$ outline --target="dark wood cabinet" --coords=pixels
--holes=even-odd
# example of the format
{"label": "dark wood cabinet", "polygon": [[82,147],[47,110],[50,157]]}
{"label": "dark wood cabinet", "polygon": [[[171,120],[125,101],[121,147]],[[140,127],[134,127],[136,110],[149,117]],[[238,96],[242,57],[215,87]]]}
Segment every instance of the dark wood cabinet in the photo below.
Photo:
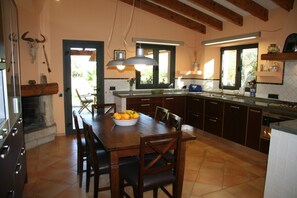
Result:
{"label": "dark wood cabinet", "polygon": [[248,113],[247,129],[246,146],[247,146],[256,150],[259,150],[260,143],[260,139],[262,120],[262,109],[258,108],[250,107],[249,106]]}
{"label": "dark wood cabinet", "polygon": [[233,141],[243,145],[245,144],[246,133],[247,115],[247,108],[246,106],[230,103],[225,102],[224,111],[224,118],[223,137],[225,138]]}
{"label": "dark wood cabinet", "polygon": [[222,135],[222,126],[223,112],[223,108],[224,104],[222,101],[207,99],[205,101],[205,113],[204,126],[204,130],[213,134],[220,136]]}
{"label": "dark wood cabinet", "polygon": [[260,140],[260,151],[267,154],[269,153],[269,150],[270,140],[262,138]]}
{"label": "dark wood cabinet", "polygon": [[189,96],[187,99],[187,123],[190,125],[200,129],[203,130],[204,128],[203,124],[204,120],[204,98],[194,97]]}
{"label": "dark wood cabinet", "polygon": [[156,106],[163,106],[163,101],[162,97],[144,97],[142,98],[127,98],[127,109],[130,109],[143,113],[152,117],[154,117]]}
{"label": "dark wood cabinet", "polygon": [[173,96],[171,97],[163,97],[163,107],[169,109],[170,111],[171,112],[178,115],[178,116],[182,117],[185,122],[186,115],[185,117],[186,109],[185,107],[186,103],[186,97],[184,96]]}

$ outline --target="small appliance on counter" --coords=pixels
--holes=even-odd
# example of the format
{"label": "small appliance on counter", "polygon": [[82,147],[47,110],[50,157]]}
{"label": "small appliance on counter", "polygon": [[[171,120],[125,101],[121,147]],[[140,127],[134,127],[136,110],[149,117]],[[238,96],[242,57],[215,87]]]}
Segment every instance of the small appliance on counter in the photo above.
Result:
{"label": "small appliance on counter", "polygon": [[200,85],[194,84],[190,84],[189,87],[189,92],[202,92],[202,86]]}

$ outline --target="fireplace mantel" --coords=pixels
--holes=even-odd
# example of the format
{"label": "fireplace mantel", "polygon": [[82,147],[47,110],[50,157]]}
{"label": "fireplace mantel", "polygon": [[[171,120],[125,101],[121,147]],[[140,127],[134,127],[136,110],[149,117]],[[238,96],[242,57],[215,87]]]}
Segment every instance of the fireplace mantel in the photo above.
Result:
{"label": "fireplace mantel", "polygon": [[58,84],[56,83],[46,83],[48,84],[44,84],[26,85],[21,85],[21,93],[22,97],[39,96],[44,95],[48,95],[57,94],[58,92]]}

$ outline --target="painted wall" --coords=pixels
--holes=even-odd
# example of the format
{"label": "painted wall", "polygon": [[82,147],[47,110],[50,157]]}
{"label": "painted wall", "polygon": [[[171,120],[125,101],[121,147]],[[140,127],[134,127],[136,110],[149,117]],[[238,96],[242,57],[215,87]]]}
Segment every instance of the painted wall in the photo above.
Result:
{"label": "painted wall", "polygon": [[[224,21],[224,31],[220,32],[207,27],[207,34],[205,35],[198,33],[166,20],[142,11],[135,9],[134,16],[132,20],[130,30],[128,27],[132,10],[132,7],[120,1],[117,8],[117,14],[114,27],[113,26],[113,20],[115,16],[116,4],[117,0],[62,0],[58,1],[52,0],[16,0],[19,13],[19,26],[20,35],[28,30],[31,37],[40,37],[40,33],[46,36],[47,40],[45,47],[49,60],[52,72],[48,73],[41,44],[38,49],[36,61],[33,64],[28,53],[28,44],[24,41],[20,41],[21,55],[21,74],[22,84],[27,84],[29,80],[36,80],[38,84],[42,73],[46,74],[49,82],[57,82],[61,93],[63,93],[63,66],[62,43],[63,39],[104,41],[105,45],[104,60],[105,64],[112,59],[114,49],[123,49],[127,51],[126,57],[130,57],[135,55],[135,43],[132,43],[132,37],[139,37],[156,39],[175,40],[183,41],[186,45],[177,47],[176,60],[177,71],[191,70],[194,59],[194,51],[198,50],[198,58],[204,71],[204,77],[208,79],[219,79],[219,47],[205,47],[200,44],[202,40],[205,40],[246,33],[261,31],[263,36],[259,39],[260,53],[266,53],[267,47],[270,43],[276,43],[282,48],[285,39],[287,35],[293,32],[297,32],[297,27],[293,20],[297,18],[296,1],[294,9],[289,12],[279,9],[271,11],[269,16],[270,20],[268,22],[264,22],[252,16],[244,18],[244,26],[240,27]],[[58,135],[64,135],[64,98],[54,94],[54,117],[58,130]],[[122,72],[115,70],[105,68],[105,78],[127,78],[135,76],[133,70]],[[217,83],[211,83],[214,84],[213,89],[217,89]],[[127,40],[127,45],[123,45],[123,40]],[[113,36],[109,37],[113,28]],[[292,67],[296,67],[295,63]],[[296,79],[295,75],[292,79]]]}

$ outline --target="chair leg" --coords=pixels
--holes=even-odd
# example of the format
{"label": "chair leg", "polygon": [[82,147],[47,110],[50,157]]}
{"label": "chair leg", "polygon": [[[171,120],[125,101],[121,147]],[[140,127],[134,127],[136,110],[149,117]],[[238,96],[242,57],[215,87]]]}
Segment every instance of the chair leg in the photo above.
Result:
{"label": "chair leg", "polygon": [[98,197],[99,185],[99,175],[95,173],[94,174],[94,198],[97,198]]}
{"label": "chair leg", "polygon": [[80,154],[79,161],[79,187],[81,188],[82,187],[82,183],[83,171],[83,164],[84,160],[80,157],[82,156]]}
{"label": "chair leg", "polygon": [[158,196],[158,188],[154,188],[156,189],[153,189],[153,198],[157,198]]}
{"label": "chair leg", "polygon": [[89,191],[90,180],[91,174],[91,168],[89,163],[87,159],[87,170],[86,185],[86,190],[87,194]]}

